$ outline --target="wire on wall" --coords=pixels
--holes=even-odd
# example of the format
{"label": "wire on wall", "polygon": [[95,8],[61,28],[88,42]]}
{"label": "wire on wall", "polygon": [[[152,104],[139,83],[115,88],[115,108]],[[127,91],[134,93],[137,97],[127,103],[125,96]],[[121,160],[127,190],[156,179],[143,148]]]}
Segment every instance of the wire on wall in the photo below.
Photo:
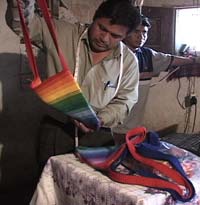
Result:
{"label": "wire on wall", "polygon": [[[187,91],[183,100],[181,102],[180,96],[181,84],[181,80],[182,79],[178,78],[178,87],[176,97],[179,105],[184,111],[185,109],[184,129],[184,133],[188,133],[192,132],[192,134],[195,130],[195,126],[197,115],[197,100],[195,92],[195,87],[196,81],[195,83],[196,78],[194,77],[189,77],[187,78],[188,82]],[[191,119],[193,113],[193,120],[191,123]],[[194,113],[191,112],[195,111],[194,112]],[[192,126],[191,124],[192,122]]]}
{"label": "wire on wall", "polygon": [[177,91],[176,98],[180,107],[185,110],[186,108],[184,104],[184,100],[182,100],[182,103],[179,96],[181,88],[181,81],[179,77],[178,79],[178,87]]}

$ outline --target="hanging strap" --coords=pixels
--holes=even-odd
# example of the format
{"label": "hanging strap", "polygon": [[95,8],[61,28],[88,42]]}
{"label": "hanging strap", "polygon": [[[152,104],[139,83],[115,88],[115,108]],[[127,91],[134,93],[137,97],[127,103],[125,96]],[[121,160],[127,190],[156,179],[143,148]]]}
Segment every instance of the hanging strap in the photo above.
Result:
{"label": "hanging strap", "polygon": [[78,78],[80,63],[80,54],[81,40],[84,35],[85,35],[88,30],[88,28],[86,28],[81,35],[78,41],[77,49],[76,56],[75,67],[74,74],[74,78],[78,83]]}
{"label": "hanging strap", "polygon": [[24,36],[24,40],[26,48],[26,51],[29,59],[29,63],[34,77],[34,84],[37,85],[41,84],[41,80],[39,74],[35,57],[33,53],[32,46],[30,38],[28,29],[26,24],[25,21],[22,8],[22,2],[21,0],[17,0],[17,3],[19,15],[22,28],[23,36]]}
{"label": "hanging strap", "polygon": [[116,86],[115,92],[113,96],[113,98],[116,96],[119,89],[121,83],[121,79],[123,74],[123,45],[121,41],[120,44],[120,71],[118,79],[117,88]]}
{"label": "hanging strap", "polygon": [[[27,25],[26,26],[25,19],[23,13],[22,6],[22,2],[19,0],[17,0],[18,9],[24,37],[26,49],[30,64],[31,69],[33,73],[34,79],[31,86],[33,88],[38,86],[41,82],[35,57],[33,53],[31,42]],[[48,27],[57,51],[63,70],[67,71],[70,69],[69,68],[61,50],[59,47],[58,43],[57,36],[53,22],[51,19],[50,14],[48,10],[47,4],[45,0],[38,0],[38,3],[41,10],[43,14]]]}
{"label": "hanging strap", "polygon": [[61,62],[61,64],[64,70],[68,70],[69,67],[68,66],[66,61],[60,48],[58,44],[57,35],[55,27],[51,18],[50,11],[49,13],[48,7],[46,1],[47,0],[37,0],[39,6],[41,10],[45,20],[48,27],[53,40],[59,57]]}

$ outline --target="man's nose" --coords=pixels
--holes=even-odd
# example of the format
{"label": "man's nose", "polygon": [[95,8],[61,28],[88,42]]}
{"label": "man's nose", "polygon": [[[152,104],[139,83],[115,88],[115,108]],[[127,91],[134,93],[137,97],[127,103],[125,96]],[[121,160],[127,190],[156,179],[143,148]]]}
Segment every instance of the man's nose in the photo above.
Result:
{"label": "man's nose", "polygon": [[141,32],[139,32],[138,35],[140,38],[143,38],[143,33]]}
{"label": "man's nose", "polygon": [[138,39],[144,39],[145,37],[146,36],[142,33],[144,32],[139,32],[138,35]]}
{"label": "man's nose", "polygon": [[105,42],[109,42],[110,36],[109,32],[103,32],[101,36],[102,41]]}

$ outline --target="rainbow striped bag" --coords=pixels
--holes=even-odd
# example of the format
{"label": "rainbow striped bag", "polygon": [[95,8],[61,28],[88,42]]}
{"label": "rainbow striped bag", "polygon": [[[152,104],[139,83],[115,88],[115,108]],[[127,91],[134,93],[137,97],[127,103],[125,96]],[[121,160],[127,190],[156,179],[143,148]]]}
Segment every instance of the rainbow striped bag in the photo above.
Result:
{"label": "rainbow striped bag", "polygon": [[19,0],[17,0],[19,15],[23,33],[28,57],[31,69],[33,73],[34,79],[31,84],[31,87],[44,102],[52,106],[58,110],[63,112],[68,116],[72,118],[82,122],[87,126],[94,129],[98,129],[100,125],[100,122],[95,113],[91,107],[82,93],[80,88],[78,84],[73,77],[71,73],[64,57],[59,47],[54,26],[51,19],[50,14],[48,10],[46,0],[38,0],[38,4],[42,12],[50,32],[54,42],[58,55],[60,59],[63,70],[55,75],[47,79],[42,82],[40,78],[35,58],[33,54],[31,43],[28,31],[23,14],[22,8]]}

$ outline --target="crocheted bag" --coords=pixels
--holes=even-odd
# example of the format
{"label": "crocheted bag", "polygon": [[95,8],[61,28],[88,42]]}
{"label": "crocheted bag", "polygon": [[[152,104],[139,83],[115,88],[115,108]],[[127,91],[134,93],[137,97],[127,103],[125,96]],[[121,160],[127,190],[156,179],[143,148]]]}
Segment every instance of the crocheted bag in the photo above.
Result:
{"label": "crocheted bag", "polygon": [[21,5],[20,0],[17,0],[20,19],[21,24],[28,56],[29,61],[31,69],[33,73],[34,78],[31,84],[31,87],[44,102],[50,105],[69,116],[82,122],[88,126],[94,129],[98,129],[100,125],[100,122],[95,113],[91,107],[82,93],[80,88],[78,84],[73,77],[70,71],[62,52],[59,47],[57,40],[57,35],[47,7],[47,4],[45,0],[38,0],[38,4],[42,12],[54,42],[63,69],[62,71],[47,79],[42,82],[39,74],[35,58],[33,54],[31,43],[28,30],[25,21]]}

